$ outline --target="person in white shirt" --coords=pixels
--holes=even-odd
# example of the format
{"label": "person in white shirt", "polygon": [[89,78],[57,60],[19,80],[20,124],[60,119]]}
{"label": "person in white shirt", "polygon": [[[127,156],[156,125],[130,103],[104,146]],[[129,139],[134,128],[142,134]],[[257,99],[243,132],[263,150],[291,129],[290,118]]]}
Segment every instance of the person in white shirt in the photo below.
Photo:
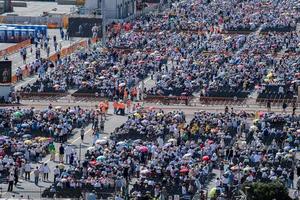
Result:
{"label": "person in white shirt", "polygon": [[9,182],[8,186],[8,190],[6,191],[11,192],[12,192],[13,188],[14,178],[14,174],[11,173],[8,178],[8,182]]}
{"label": "person in white shirt", "polygon": [[65,148],[66,162],[67,163],[69,163],[69,159],[71,154],[73,151],[72,147],[69,145],[68,144],[66,148]]}
{"label": "person in white shirt", "polygon": [[49,166],[48,166],[46,162],[43,167],[43,178],[44,182],[46,179],[48,181],[50,170]]}
{"label": "person in white shirt", "polygon": [[53,171],[54,177],[54,184],[56,182],[56,178],[59,177],[60,173],[60,171],[57,165]]}
{"label": "person in white shirt", "polygon": [[31,167],[30,163],[26,163],[24,167],[25,175],[25,180],[30,180],[30,177]]}

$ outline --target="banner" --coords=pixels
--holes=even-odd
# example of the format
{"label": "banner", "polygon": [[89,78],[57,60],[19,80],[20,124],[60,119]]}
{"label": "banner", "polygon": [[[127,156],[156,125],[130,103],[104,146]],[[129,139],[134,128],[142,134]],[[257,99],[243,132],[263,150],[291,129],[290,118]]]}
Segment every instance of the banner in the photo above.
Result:
{"label": "banner", "polygon": [[12,62],[10,61],[0,61],[0,83],[3,84],[11,83],[12,73]]}
{"label": "banner", "polygon": [[70,17],[69,20],[69,28],[68,26],[69,32],[69,36],[72,37],[101,37],[102,33],[102,19],[98,17],[88,18],[90,17]]}

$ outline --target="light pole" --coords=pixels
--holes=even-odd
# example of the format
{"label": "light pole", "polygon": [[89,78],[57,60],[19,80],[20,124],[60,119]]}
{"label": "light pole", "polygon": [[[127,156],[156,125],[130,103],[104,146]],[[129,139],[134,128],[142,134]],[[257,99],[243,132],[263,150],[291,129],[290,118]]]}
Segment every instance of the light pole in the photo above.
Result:
{"label": "light pole", "polygon": [[106,35],[106,23],[105,8],[105,0],[101,0],[101,8],[102,24],[102,44],[104,48],[106,45],[106,40],[105,42],[106,38],[105,39]]}

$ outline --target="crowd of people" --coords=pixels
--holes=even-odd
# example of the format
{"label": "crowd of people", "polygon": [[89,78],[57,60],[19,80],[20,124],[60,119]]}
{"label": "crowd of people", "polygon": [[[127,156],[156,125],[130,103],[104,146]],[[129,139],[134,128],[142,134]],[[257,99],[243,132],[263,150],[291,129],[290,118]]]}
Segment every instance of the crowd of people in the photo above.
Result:
{"label": "crowd of people", "polygon": [[[99,44],[91,45],[87,49],[83,49],[66,58],[61,58],[56,66],[46,67],[52,63],[47,63],[39,68],[39,79],[33,84],[20,89],[24,92],[58,92],[63,93],[72,88],[78,88],[77,95],[94,94],[111,99],[123,99],[125,95],[132,96],[142,93],[153,96],[190,96],[199,91],[201,96],[208,97],[229,97],[246,98],[253,91],[265,84],[278,84],[268,80],[270,72],[283,76],[282,70],[278,70],[278,66],[285,69],[287,67],[292,68],[288,76],[271,79],[282,80],[288,85],[286,79],[296,82],[294,76],[298,73],[297,60],[291,59],[285,64],[286,56],[280,56],[299,53],[299,34],[295,32],[296,22],[299,17],[295,0],[285,0],[272,2],[248,1],[195,1],[189,0],[180,2],[175,1],[165,10],[160,13],[151,13],[137,18],[121,27],[119,31],[114,30],[115,24],[111,25],[108,32],[106,48],[101,48]],[[137,87],[141,81],[150,76],[155,82],[154,86]],[[251,34],[245,35],[237,31],[249,30]],[[226,34],[229,30],[234,31],[239,34]],[[286,13],[285,9],[291,9],[291,13]]]}
{"label": "crowd of people", "polygon": [[[237,112],[226,110],[222,113],[211,113],[203,111],[195,113],[191,120],[187,120],[185,114],[179,110],[167,113],[161,110],[147,110],[141,109],[128,116],[126,123],[112,131],[110,138],[104,138],[96,140],[94,146],[88,148],[82,166],[74,164],[66,170],[62,170],[52,187],[43,192],[45,196],[58,195],[62,197],[77,197],[86,193],[92,193],[99,198],[107,198],[116,194],[119,198],[126,196],[135,199],[167,198],[171,195],[189,199],[196,194],[200,195],[202,200],[208,197],[212,199],[233,197],[237,187],[256,182],[263,182],[267,183],[277,181],[281,182],[287,188],[292,189],[295,195],[299,192],[300,178],[300,162],[296,156],[299,146],[299,116],[293,115],[280,115],[272,113],[257,113],[256,115],[244,112]],[[214,180],[214,187],[208,191],[204,190],[212,178],[213,170],[218,170],[219,174]]]}

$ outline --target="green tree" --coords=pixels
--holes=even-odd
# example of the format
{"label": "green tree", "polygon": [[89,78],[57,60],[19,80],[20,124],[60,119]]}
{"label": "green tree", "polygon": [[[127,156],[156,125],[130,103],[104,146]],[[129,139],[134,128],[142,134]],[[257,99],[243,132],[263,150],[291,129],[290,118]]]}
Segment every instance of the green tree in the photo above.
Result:
{"label": "green tree", "polygon": [[291,200],[291,198],[289,197],[287,188],[281,183],[279,182],[272,182],[268,183],[256,182],[257,183],[248,184],[250,183],[244,184],[242,189],[245,193],[247,195],[247,199],[250,200]]}

